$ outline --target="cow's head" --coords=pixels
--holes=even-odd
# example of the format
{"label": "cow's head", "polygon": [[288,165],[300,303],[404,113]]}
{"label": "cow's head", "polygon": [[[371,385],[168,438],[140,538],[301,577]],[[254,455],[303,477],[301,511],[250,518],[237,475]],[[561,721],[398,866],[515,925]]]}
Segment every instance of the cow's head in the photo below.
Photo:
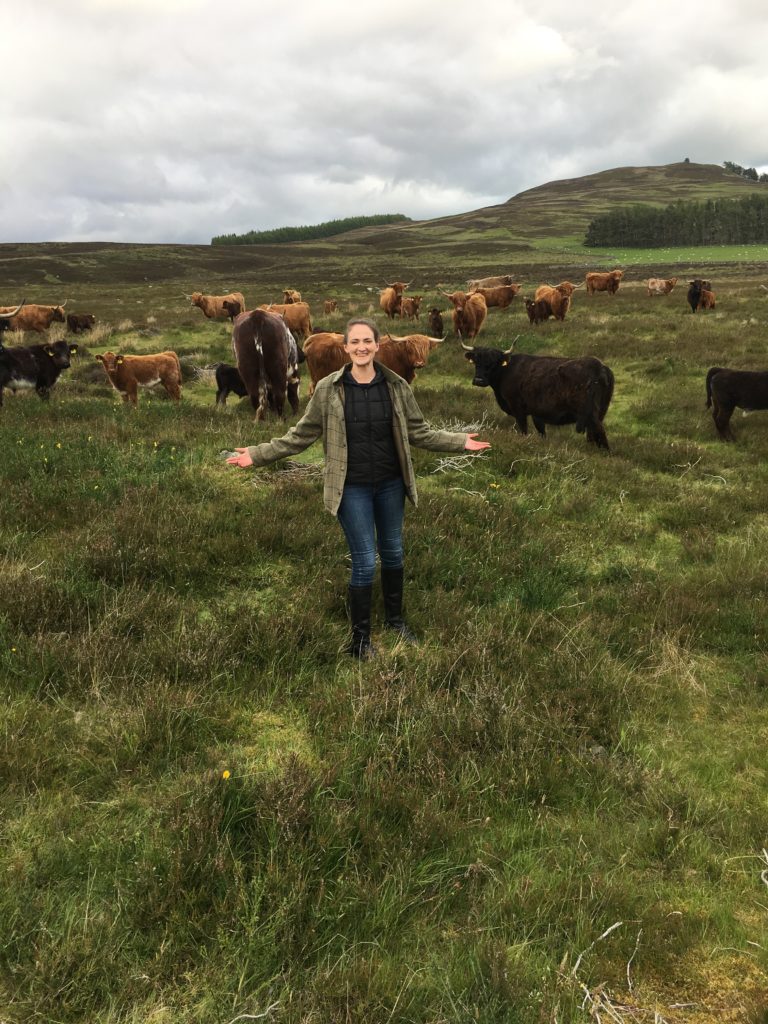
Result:
{"label": "cow's head", "polygon": [[203,294],[199,292],[194,292],[190,297],[192,306],[202,306]]}
{"label": "cow's head", "polygon": [[60,322],[65,323],[66,317],[64,310],[64,305],[59,305],[52,308],[52,320],[56,322]]}
{"label": "cow's head", "polygon": [[401,295],[407,289],[411,282],[393,282],[387,284],[387,287],[394,289],[396,295]]}
{"label": "cow's head", "polygon": [[70,345],[64,341],[59,341],[45,345],[45,353],[50,358],[57,369],[65,369],[70,367],[70,356],[75,354],[78,349],[78,345]]}
{"label": "cow's head", "polygon": [[462,343],[466,359],[474,364],[475,370],[472,382],[474,386],[484,387],[491,386],[498,373],[509,364],[509,359],[512,349],[504,351],[482,347],[467,346]]}
{"label": "cow's head", "polygon": [[445,295],[452,303],[455,309],[462,309],[468,297],[467,293],[462,291],[455,291],[451,293],[447,293],[441,290],[441,294]]}
{"label": "cow's head", "polygon": [[122,355],[118,355],[110,351],[95,356],[96,359],[101,362],[105,370],[108,374],[116,371],[119,365],[120,365],[125,361]]}

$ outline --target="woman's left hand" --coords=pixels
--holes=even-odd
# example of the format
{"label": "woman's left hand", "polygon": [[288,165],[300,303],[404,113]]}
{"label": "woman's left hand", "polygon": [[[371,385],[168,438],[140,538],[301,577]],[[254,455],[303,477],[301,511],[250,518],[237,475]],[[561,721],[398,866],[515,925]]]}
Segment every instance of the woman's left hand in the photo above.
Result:
{"label": "woman's left hand", "polygon": [[246,468],[253,465],[253,461],[248,453],[247,448],[236,447],[234,450],[241,454],[226,459],[227,464],[240,467],[241,468]]}
{"label": "woman's left hand", "polygon": [[465,446],[465,450],[470,451],[479,451],[487,449],[491,447],[489,442],[475,440],[477,433],[471,433],[467,435]]}

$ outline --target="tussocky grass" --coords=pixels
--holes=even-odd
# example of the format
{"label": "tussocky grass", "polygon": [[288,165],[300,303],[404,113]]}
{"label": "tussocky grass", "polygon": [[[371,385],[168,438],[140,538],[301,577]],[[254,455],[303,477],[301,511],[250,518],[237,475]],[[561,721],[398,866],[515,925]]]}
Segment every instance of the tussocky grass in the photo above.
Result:
{"label": "tussocky grass", "polygon": [[[593,451],[569,427],[521,437],[486,390],[471,387],[471,368],[449,337],[413,385],[422,409],[435,425],[479,424],[494,447],[468,464],[416,451],[420,506],[406,517],[407,613],[422,642],[407,649],[376,627],[380,658],[361,667],[344,658],[346,549],[338,526],[322,511],[319,444],[289,465],[248,475],[226,468],[218,452],[278,434],[282,423],[254,424],[246,401],[216,411],[211,383],[191,376],[179,406],[148,392],[131,411],[93,370],[96,351],[174,349],[200,368],[229,356],[229,326],[198,319],[151,261],[152,303],[135,253],[136,281],[123,286],[122,310],[107,310],[110,273],[105,269],[104,318],[125,328],[88,340],[46,404],[29,394],[7,395],[0,417],[3,485],[0,500],[0,665],[5,705],[0,759],[2,826],[0,1016],[9,1021],[217,1023],[248,1015],[287,1021],[588,1021],[587,995],[602,992],[635,1007],[638,1020],[761,1022],[766,1005],[765,810],[768,421],[762,413],[734,418],[736,444],[720,443],[704,405],[704,375],[711,364],[767,369],[762,276],[735,265],[719,271],[715,312],[691,315],[682,284],[665,299],[648,299],[634,276],[613,296],[576,294],[568,320],[531,329],[520,305],[491,313],[480,342],[521,351],[600,356],[616,374],[616,395],[606,420],[612,454]],[[334,285],[344,308],[329,324],[341,327],[351,306],[368,307],[371,295],[350,276]],[[531,266],[525,289],[569,269]],[[323,288],[320,265],[307,291],[315,309]]]}

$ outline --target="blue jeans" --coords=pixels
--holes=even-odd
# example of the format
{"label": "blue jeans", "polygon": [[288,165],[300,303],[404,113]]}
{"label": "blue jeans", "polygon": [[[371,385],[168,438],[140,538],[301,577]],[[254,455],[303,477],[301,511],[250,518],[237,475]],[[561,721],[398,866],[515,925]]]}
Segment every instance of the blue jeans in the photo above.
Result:
{"label": "blue jeans", "polygon": [[402,529],[404,515],[405,489],[403,479],[399,477],[376,485],[345,485],[337,516],[346,537],[352,560],[351,586],[370,586],[374,579],[377,542],[382,568],[401,568],[403,563]]}

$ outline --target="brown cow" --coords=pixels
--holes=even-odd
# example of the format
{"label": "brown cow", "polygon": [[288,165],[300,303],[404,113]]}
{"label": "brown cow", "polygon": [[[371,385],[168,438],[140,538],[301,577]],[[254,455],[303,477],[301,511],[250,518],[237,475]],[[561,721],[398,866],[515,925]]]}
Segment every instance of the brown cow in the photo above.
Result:
{"label": "brown cow", "polygon": [[306,302],[301,301],[287,304],[262,304],[258,308],[281,316],[294,336],[303,340],[310,336],[312,331],[310,308]]}
{"label": "brown cow", "polygon": [[113,386],[122,396],[124,401],[137,405],[138,386],[148,387],[161,383],[169,397],[179,402],[181,396],[181,369],[177,353],[169,350],[157,354],[137,355],[118,355],[110,351],[94,357],[101,362]]}
{"label": "brown cow", "polygon": [[337,300],[333,299],[325,299],[324,302],[324,314],[330,314],[336,312],[337,308]]}
{"label": "brown cow", "polygon": [[422,296],[403,296],[401,300],[400,315],[402,319],[419,319],[419,309]]}
{"label": "brown cow", "polygon": [[191,304],[200,308],[206,317],[210,319],[228,318],[230,314],[224,305],[224,301],[239,302],[242,310],[247,309],[243,293],[235,292],[224,295],[208,295],[195,291],[191,296]]}
{"label": "brown cow", "polygon": [[300,292],[294,289],[284,289],[283,296],[284,294],[283,304],[290,304],[300,302],[303,300]]}
{"label": "brown cow", "polygon": [[647,293],[648,297],[656,295],[668,295],[677,283],[678,279],[676,276],[670,279],[650,278],[647,282]]}
{"label": "brown cow", "polygon": [[563,321],[570,307],[572,294],[574,286],[567,282],[563,282],[557,286],[542,285],[537,288],[534,297],[535,303],[543,300],[547,302],[551,309],[551,314],[558,320]]}
{"label": "brown cow", "polygon": [[[439,344],[441,339],[418,334],[403,336],[382,335],[376,361],[391,369],[410,383],[415,379],[415,371],[426,366],[429,352]],[[311,379],[309,391],[310,397],[319,380],[344,366],[350,360],[343,346],[343,334],[327,332],[313,335],[304,345],[304,352]]]}
{"label": "brown cow", "polygon": [[456,335],[462,338],[472,339],[477,336],[487,316],[487,306],[484,296],[479,292],[468,294],[462,291],[455,291],[451,293],[441,292],[453,303],[453,324]]}
{"label": "brown cow", "polygon": [[687,300],[694,314],[700,308],[706,309],[715,308],[715,294],[711,291],[711,282],[700,279],[696,279],[690,282],[689,288],[687,294]]}
{"label": "brown cow", "polygon": [[470,289],[470,294],[482,294],[486,301],[487,308],[496,307],[502,309],[507,308],[520,290],[521,286],[518,284],[511,284],[491,287],[478,287]]}
{"label": "brown cow", "polygon": [[232,341],[238,370],[247,390],[258,421],[265,418],[268,407],[272,407],[278,415],[284,418],[284,411],[286,394],[294,414],[298,412],[299,400],[298,348],[295,339],[282,315],[260,309],[242,313],[234,322]]}
{"label": "brown cow", "polygon": [[11,306],[0,307],[0,317],[11,318],[8,326],[9,330],[18,332],[25,331],[31,331],[41,333],[49,329],[53,322],[65,322],[64,304],[53,306],[34,304],[25,304],[21,309]]}
{"label": "brown cow", "polygon": [[67,329],[72,333],[79,333],[91,330],[95,323],[96,319],[93,314],[70,313],[66,315]]}
{"label": "brown cow", "polygon": [[230,320],[233,321],[244,310],[240,302],[227,299],[224,299],[222,305]]}
{"label": "brown cow", "polygon": [[612,295],[616,293],[619,287],[624,271],[619,269],[615,269],[609,272],[587,272],[585,276],[586,287],[588,295],[592,295],[598,291],[605,291]]}
{"label": "brown cow", "polygon": [[409,283],[401,282],[394,282],[381,291],[379,301],[380,307],[391,320],[400,312],[401,301],[403,293],[407,288]]}
{"label": "brown cow", "polygon": [[547,321],[552,314],[552,309],[548,300],[544,298],[533,300],[527,298],[524,300],[527,313],[530,323],[535,325]]}
{"label": "brown cow", "polygon": [[467,282],[467,290],[471,292],[481,288],[490,288],[507,285],[512,285],[514,282],[514,277],[511,275],[502,275],[498,276],[493,276]]}

